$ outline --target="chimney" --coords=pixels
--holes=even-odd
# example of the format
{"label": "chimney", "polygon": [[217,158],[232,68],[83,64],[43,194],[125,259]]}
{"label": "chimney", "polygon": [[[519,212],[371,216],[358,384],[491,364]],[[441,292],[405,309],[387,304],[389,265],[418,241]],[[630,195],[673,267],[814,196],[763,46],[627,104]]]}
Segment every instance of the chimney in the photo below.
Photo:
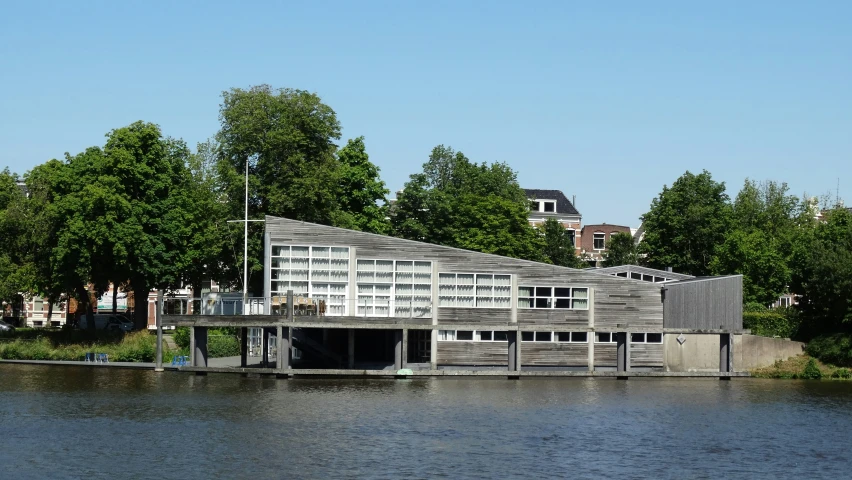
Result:
{"label": "chimney", "polygon": [[666,267],[665,271],[668,272],[673,272],[672,267],[670,266],[668,267]]}
{"label": "chimney", "polygon": [[572,195],[572,207],[573,205],[576,210],[576,195]]}

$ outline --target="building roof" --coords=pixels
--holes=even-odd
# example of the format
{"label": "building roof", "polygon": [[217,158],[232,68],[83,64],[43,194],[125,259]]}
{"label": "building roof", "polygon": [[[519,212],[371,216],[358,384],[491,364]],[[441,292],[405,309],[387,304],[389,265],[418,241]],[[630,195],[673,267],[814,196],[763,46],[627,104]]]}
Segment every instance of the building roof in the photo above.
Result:
{"label": "building roof", "polygon": [[528,198],[533,199],[551,199],[556,200],[556,214],[566,214],[579,215],[580,213],[566,196],[559,190],[529,189],[524,189]]}
{"label": "building roof", "polygon": [[591,269],[589,271],[600,274],[609,275],[614,275],[618,273],[634,273],[654,276],[664,278],[668,281],[677,281],[694,280],[696,277],[689,275],[634,265],[623,265],[619,266]]}

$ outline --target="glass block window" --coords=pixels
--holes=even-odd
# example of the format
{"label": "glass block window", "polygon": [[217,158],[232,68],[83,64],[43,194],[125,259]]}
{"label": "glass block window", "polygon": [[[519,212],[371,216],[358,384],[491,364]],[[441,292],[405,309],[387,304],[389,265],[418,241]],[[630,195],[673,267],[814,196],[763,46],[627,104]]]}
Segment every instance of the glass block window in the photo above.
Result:
{"label": "glass block window", "polygon": [[563,287],[519,286],[518,299],[518,307],[528,309],[561,309],[588,310],[588,288],[570,287]]}
{"label": "glass block window", "polygon": [[431,317],[432,264],[428,261],[405,261],[358,259],[356,269],[356,276],[358,287],[358,315],[371,316],[386,316],[424,318]]}
{"label": "glass block window", "polygon": [[323,301],[326,305],[325,315],[346,315],[346,300],[348,292],[349,272],[349,247],[303,246],[285,246],[277,245],[272,247],[271,264],[271,292],[273,296],[286,294],[287,290],[292,289],[295,296],[312,298],[316,302]]}
{"label": "glass block window", "polygon": [[511,275],[503,274],[444,273],[439,273],[439,306],[450,307],[511,308]]}

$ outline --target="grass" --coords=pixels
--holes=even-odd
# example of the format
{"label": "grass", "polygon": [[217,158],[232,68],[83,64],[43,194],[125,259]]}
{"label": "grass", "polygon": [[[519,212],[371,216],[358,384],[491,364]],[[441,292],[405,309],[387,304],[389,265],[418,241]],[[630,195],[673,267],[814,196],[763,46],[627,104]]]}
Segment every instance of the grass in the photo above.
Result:
{"label": "grass", "polygon": [[[126,334],[105,332],[91,332],[67,329],[55,331],[49,331],[20,329],[16,333],[0,335],[0,359],[84,361],[87,352],[106,353],[111,361],[126,362],[154,362],[156,353],[156,337],[145,330]],[[172,351],[164,344],[163,355],[163,363],[170,363],[174,355],[187,353],[180,350]]]}
{"label": "grass", "polygon": [[[759,378],[798,379],[816,378],[846,380],[852,379],[852,373],[849,369],[826,364],[806,355],[800,355],[784,361],[776,361],[774,365],[767,367],[756,369],[751,371],[751,376]],[[814,369],[818,370],[819,374],[814,371]]]}

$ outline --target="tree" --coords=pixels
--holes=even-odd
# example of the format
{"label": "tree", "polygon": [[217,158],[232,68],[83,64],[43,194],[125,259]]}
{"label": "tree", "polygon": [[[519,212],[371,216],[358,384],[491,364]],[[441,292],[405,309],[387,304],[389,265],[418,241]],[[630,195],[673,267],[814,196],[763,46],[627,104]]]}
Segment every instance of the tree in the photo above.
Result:
{"label": "tree", "polygon": [[664,186],[662,192],[652,202],[650,210],[642,218],[645,229],[645,235],[639,250],[647,255],[643,262],[654,268],[663,269],[671,266],[675,271],[692,275],[703,276],[710,274],[710,266],[717,245],[723,243],[730,226],[730,211],[729,198],[725,191],[724,182],[716,182],[706,170],[696,176],[688,171],[675,181],[671,187]]}
{"label": "tree", "polygon": [[549,218],[543,223],[537,227],[544,240],[544,247],[543,254],[547,261],[555,265],[579,269],[587,267],[587,264],[580,259],[576,254],[576,250],[572,236],[566,231],[563,225],[553,218]]}
{"label": "tree", "polygon": [[604,266],[608,267],[624,265],[637,265],[639,258],[638,249],[634,241],[633,236],[628,233],[620,232],[611,236],[610,241],[607,246],[607,250],[605,254]]}
{"label": "tree", "polygon": [[796,241],[791,262],[792,272],[791,290],[800,297],[798,306],[811,334],[849,330],[852,325],[852,213],[843,208],[835,208],[827,213],[825,222],[818,225],[814,228],[804,230]]}
{"label": "tree", "polygon": [[787,194],[788,188],[786,184],[769,181],[762,184],[747,179],[733,203],[731,229],[723,243],[717,246],[710,270],[716,275],[743,274],[743,296],[746,303],[752,302],[769,305],[788,289],[791,274],[788,264],[792,249],[793,239],[798,235],[803,224],[808,222],[805,205],[795,197]]}
{"label": "tree", "polygon": [[[359,137],[350,141],[337,153],[340,164],[338,202],[340,210],[335,217],[334,224],[341,227],[379,234],[388,234],[390,227],[387,217],[386,197],[389,192],[379,177],[379,169],[369,159],[364,142],[364,137]],[[377,204],[380,200],[382,205]]]}
{"label": "tree", "polygon": [[515,172],[505,163],[481,164],[472,163],[462,153],[441,145],[434,148],[427,163],[423,167],[423,172],[411,175],[392,210],[391,223],[395,235],[404,238],[505,256],[543,261],[544,240],[528,223],[528,203],[525,193],[518,185]]}
{"label": "tree", "polygon": [[21,208],[25,198],[17,184],[19,178],[6,168],[0,172],[0,300],[15,305],[20,302],[20,294],[25,288],[27,275],[22,264],[22,255],[25,250],[21,243]]}

